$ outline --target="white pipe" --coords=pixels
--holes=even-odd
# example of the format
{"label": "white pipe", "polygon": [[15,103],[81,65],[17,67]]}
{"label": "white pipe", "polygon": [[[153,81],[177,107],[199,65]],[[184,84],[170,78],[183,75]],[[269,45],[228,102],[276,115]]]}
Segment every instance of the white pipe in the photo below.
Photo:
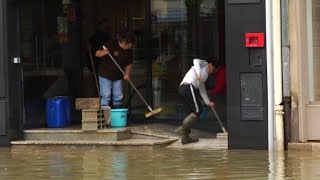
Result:
{"label": "white pipe", "polygon": [[272,1],[267,1],[265,2],[266,14],[266,51],[267,56],[266,60],[267,64],[267,81],[268,101],[268,147],[269,151],[273,151],[274,149],[274,129],[273,108],[273,95],[274,97],[273,90],[273,66],[272,45]]}
{"label": "white pipe", "polygon": [[275,150],[279,151],[283,151],[284,149],[284,141],[283,110],[283,106],[281,105],[282,101],[282,75],[281,42],[281,2],[278,0],[273,0],[272,8],[273,26],[272,31],[273,29],[273,39],[272,44],[273,42],[273,56],[274,68],[273,66],[274,74],[274,113],[276,142],[276,146]]}
{"label": "white pipe", "polygon": [[275,127],[276,133],[275,131],[276,137],[276,148],[275,150],[279,152],[284,151],[284,127],[283,114],[284,114],[283,110],[283,106],[281,105],[275,105],[274,111],[275,115],[275,123],[276,121]]}

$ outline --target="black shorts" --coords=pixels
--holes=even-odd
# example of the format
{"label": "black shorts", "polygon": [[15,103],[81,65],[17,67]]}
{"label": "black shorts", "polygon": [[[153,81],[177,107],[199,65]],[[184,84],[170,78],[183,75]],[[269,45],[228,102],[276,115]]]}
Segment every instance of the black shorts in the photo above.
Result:
{"label": "black shorts", "polygon": [[194,88],[192,84],[183,84],[179,86],[179,94],[183,99],[185,105],[187,109],[188,110],[198,115],[198,117],[201,112],[201,98],[199,90]]}

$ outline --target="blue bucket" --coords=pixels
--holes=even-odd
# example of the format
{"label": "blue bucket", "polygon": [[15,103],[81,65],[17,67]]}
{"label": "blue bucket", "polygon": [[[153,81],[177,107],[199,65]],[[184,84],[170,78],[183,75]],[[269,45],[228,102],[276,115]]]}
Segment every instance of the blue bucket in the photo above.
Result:
{"label": "blue bucket", "polygon": [[50,128],[57,128],[66,127],[71,125],[71,102],[69,97],[63,96],[57,96],[59,97],[54,97],[47,100],[46,105],[46,113],[47,127]]}
{"label": "blue bucket", "polygon": [[111,123],[111,127],[114,128],[119,128],[126,127],[127,123],[127,117],[128,109],[111,109],[110,119]]}

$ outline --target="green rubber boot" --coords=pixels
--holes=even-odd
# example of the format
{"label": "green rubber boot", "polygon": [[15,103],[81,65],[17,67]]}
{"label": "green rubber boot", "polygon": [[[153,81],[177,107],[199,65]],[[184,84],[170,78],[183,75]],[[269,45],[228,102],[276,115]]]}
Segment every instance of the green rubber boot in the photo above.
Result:
{"label": "green rubber boot", "polygon": [[181,139],[181,143],[184,144],[192,143],[197,142],[200,140],[197,138],[193,138],[189,136],[189,133],[187,133],[183,135]]}
{"label": "green rubber boot", "polygon": [[182,135],[186,134],[189,130],[190,132],[190,129],[193,123],[197,120],[197,116],[196,116],[192,113],[190,113],[183,121],[181,126],[180,126],[176,129],[174,130],[177,134]]}

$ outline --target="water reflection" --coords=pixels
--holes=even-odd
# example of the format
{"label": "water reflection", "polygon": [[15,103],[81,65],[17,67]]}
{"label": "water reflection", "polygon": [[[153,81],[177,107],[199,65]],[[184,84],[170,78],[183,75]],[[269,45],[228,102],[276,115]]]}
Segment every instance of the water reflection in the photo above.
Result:
{"label": "water reflection", "polygon": [[122,180],[133,179],[247,179],[320,179],[320,153],[302,152],[270,153],[266,151],[241,150],[217,151],[181,150],[163,149],[151,150],[130,148],[132,149],[117,149],[61,148],[0,148],[0,175],[1,179],[118,179]]}

